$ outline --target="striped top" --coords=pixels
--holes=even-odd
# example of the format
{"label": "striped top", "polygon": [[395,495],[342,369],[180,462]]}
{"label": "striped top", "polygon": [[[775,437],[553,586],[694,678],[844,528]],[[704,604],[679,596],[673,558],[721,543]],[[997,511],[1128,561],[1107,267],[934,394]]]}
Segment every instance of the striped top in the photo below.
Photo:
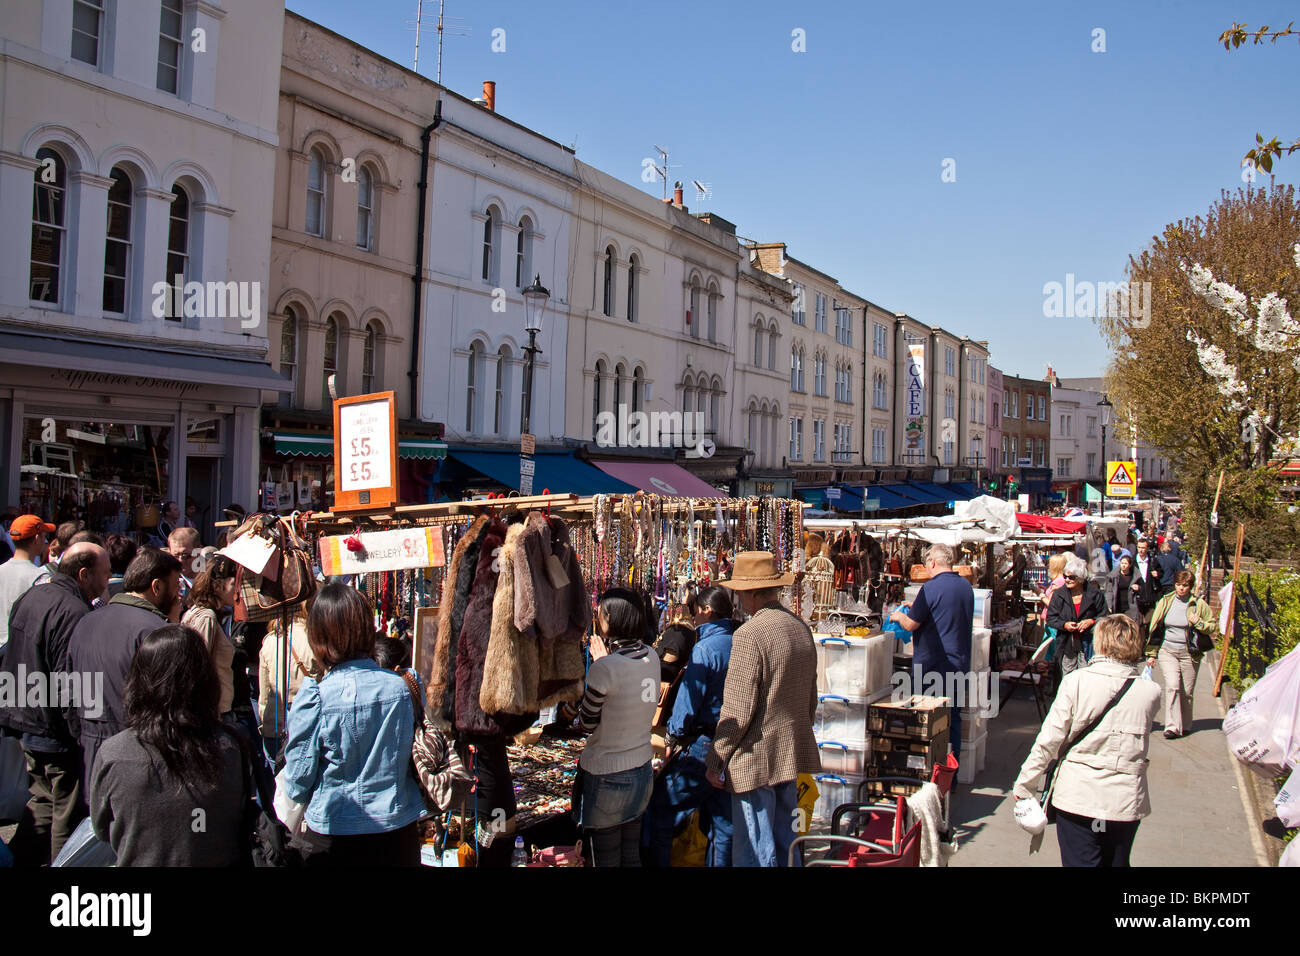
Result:
{"label": "striped top", "polygon": [[590,774],[602,775],[635,769],[650,762],[652,757],[651,726],[659,695],[660,662],[653,650],[640,641],[621,646],[591,664],[579,717],[581,728],[590,734],[579,760],[579,766]]}

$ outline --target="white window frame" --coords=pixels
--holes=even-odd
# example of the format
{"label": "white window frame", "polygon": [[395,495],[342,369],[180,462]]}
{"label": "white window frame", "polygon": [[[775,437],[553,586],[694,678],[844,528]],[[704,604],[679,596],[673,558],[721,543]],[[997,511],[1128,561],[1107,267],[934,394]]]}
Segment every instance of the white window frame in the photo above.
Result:
{"label": "white window frame", "polygon": [[[327,223],[328,171],[329,160],[319,146],[313,146],[309,152],[307,179],[307,189],[304,230],[307,234],[324,239],[328,228]],[[312,217],[313,207],[316,211],[316,229],[312,228]],[[318,174],[318,183],[313,182],[313,171]]]}
{"label": "white window frame", "polygon": [[[183,93],[185,58],[185,17],[183,0],[162,0],[160,7],[159,36],[157,66],[159,71],[165,68],[175,70],[175,89],[169,89],[159,83],[156,75],[156,89],[179,96]],[[174,36],[164,32],[163,27],[168,4],[172,5],[172,12],[178,15],[179,34]],[[169,46],[174,54],[175,64],[164,61],[164,52]]]}
{"label": "white window frame", "polygon": [[369,252],[374,251],[373,221],[374,191],[374,174],[368,166],[362,165],[358,171],[357,186],[357,248]]}
{"label": "white window frame", "polygon": [[[103,69],[103,47],[105,39],[106,7],[106,0],[72,0],[72,41],[70,47],[70,55],[72,59],[85,63],[97,69]],[[94,11],[96,32],[93,36],[78,29],[76,25],[77,11],[82,8]],[[92,63],[76,55],[76,39],[79,35],[93,38],[96,56]]]}

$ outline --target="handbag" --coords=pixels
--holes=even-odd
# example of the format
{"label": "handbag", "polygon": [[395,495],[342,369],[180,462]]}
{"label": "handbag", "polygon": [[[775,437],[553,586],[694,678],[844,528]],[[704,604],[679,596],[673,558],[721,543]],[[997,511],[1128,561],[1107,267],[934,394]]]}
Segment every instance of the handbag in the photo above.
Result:
{"label": "handbag", "polygon": [[267,570],[275,569],[275,574],[255,574],[242,568],[237,576],[239,595],[246,621],[271,621],[287,609],[304,603],[315,595],[317,582],[308,547],[296,533],[287,519],[265,514],[256,514],[245,520],[236,531],[233,541],[247,534],[261,535],[276,544],[276,552],[270,559]]}
{"label": "handbag", "polygon": [[429,723],[420,700],[418,681],[408,670],[400,673],[407,686],[415,714],[415,732],[412,748],[413,771],[426,801],[433,810],[444,811],[466,802],[471,794],[474,782],[464,768],[459,756],[444,734]]}
{"label": "handbag", "polygon": [[1047,767],[1041,799],[1048,822],[1054,822],[1057,813],[1051,802],[1051,797],[1054,786],[1056,773],[1071,749],[1080,741],[1094,732],[1109,712],[1115,707],[1136,681],[1137,677],[1130,677],[1096,717],[1082,732],[1073,738]]}

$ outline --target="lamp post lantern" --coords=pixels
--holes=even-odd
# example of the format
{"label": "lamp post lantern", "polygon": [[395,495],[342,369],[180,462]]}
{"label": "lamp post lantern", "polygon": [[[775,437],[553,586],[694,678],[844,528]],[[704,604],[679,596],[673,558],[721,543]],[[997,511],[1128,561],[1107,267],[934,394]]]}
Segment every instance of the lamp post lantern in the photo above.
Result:
{"label": "lamp post lantern", "polygon": [[522,291],[525,307],[525,328],[529,336],[528,344],[525,348],[526,358],[524,370],[524,388],[521,430],[523,434],[529,434],[531,429],[531,410],[535,357],[543,351],[536,346],[536,335],[541,329],[542,318],[550,293],[540,282],[539,273],[533,283]]}
{"label": "lamp post lantern", "polygon": [[1101,508],[1100,517],[1105,517],[1105,500],[1107,473],[1107,428],[1110,422],[1110,416],[1113,405],[1104,393],[1103,398],[1098,404],[1100,411],[1102,438],[1102,466],[1103,470],[1101,484]]}

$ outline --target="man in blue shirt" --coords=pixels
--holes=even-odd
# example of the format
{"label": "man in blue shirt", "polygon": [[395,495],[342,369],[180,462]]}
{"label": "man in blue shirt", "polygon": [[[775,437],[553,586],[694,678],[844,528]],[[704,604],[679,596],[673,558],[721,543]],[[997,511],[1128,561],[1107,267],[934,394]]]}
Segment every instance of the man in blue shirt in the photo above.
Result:
{"label": "man in blue shirt", "polygon": [[[894,611],[890,619],[914,634],[914,675],[919,681],[918,690],[926,685],[928,674],[967,674],[970,669],[973,629],[974,596],[972,586],[952,569],[953,553],[948,545],[934,544],[926,552],[926,566],[931,575],[906,614]],[[974,706],[972,701],[952,700],[951,705],[950,742],[953,754],[959,757],[961,744],[960,706]],[[969,686],[962,680],[961,687]]]}

